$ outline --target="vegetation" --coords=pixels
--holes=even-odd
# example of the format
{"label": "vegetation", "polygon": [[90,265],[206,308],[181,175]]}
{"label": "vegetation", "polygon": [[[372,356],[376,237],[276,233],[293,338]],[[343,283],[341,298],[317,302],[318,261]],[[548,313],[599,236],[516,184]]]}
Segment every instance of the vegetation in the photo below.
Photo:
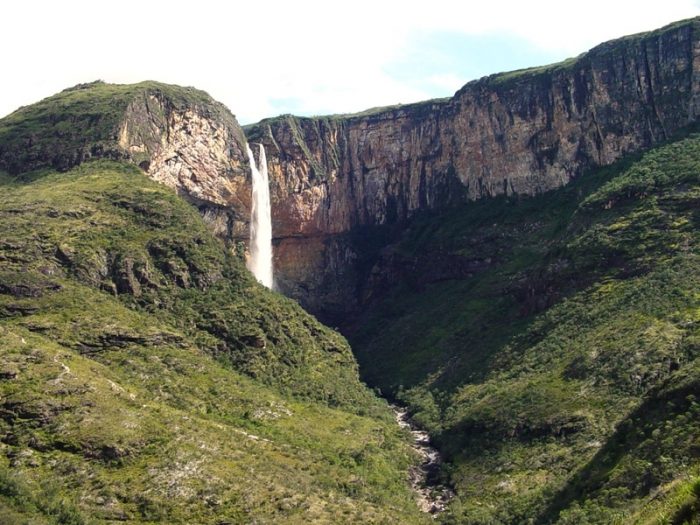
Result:
{"label": "vegetation", "polygon": [[[357,365],[345,340],[287,300],[254,282],[236,251],[212,236],[195,209],[126,161],[117,137],[125,111],[137,97],[162,96],[171,105],[197,106],[234,118],[202,92],[149,82],[130,87],[97,83],[72,88],[0,120],[0,401],[0,523],[84,523],[126,521],[133,523],[426,523],[408,487],[406,470],[416,459],[387,406],[359,380]],[[440,520],[457,524],[692,524],[700,520],[700,229],[700,134],[689,135],[576,180],[568,186],[535,198],[500,197],[416,217],[404,228],[351,231],[363,244],[360,272],[388,263],[402,268],[392,289],[365,311],[351,338],[367,382],[409,406],[414,419],[430,430],[447,460],[440,475],[455,487],[457,496]],[[572,66],[576,60],[541,70],[528,70],[485,80],[503,83]],[[301,126],[334,126],[332,117],[284,120],[301,137]],[[442,100],[401,107],[414,112],[426,111]],[[262,138],[263,125],[250,132]]]}
{"label": "vegetation", "polygon": [[378,116],[387,116],[393,112],[404,111],[413,115],[424,113],[449,102],[450,97],[443,97],[412,103],[375,107],[354,113],[319,115],[308,117],[302,117],[295,115],[285,114],[263,119],[258,123],[243,125],[246,135],[252,140],[257,140],[264,135],[267,126],[284,124],[290,126],[297,126],[301,123],[323,124],[328,125],[348,120],[361,119]]}
{"label": "vegetation", "polygon": [[210,234],[196,211],[166,188],[148,180],[136,167],[112,161],[88,162],[63,174],[48,170],[2,178],[0,240],[0,522],[73,524],[125,520],[131,523],[306,523],[310,521],[422,523],[405,477],[414,456],[386,406],[358,381],[356,364],[344,339],[303,312],[296,304],[254,282],[238,257]]}
{"label": "vegetation", "polygon": [[569,74],[576,68],[585,68],[590,61],[606,57],[612,54],[619,53],[627,46],[638,46],[641,39],[650,40],[664,35],[681,27],[691,27],[696,31],[700,22],[697,17],[675,22],[663,27],[652,31],[625,36],[602,44],[576,57],[572,57],[556,63],[499,73],[487,76],[475,82],[482,82],[497,87],[517,88],[523,82],[541,81],[545,83],[549,82],[552,75]]}
{"label": "vegetation", "polygon": [[415,418],[433,432],[449,463],[444,472],[458,491],[447,523],[694,523],[698,520],[697,479],[700,462],[700,417],[697,397],[700,390],[700,255],[698,250],[700,211],[700,135],[693,135],[582,177],[564,188],[531,199],[503,198],[471,203],[460,208],[416,218],[393,248],[394,255],[413,262],[426,258],[437,268],[442,260],[460,260],[469,273],[433,277],[429,271],[406,277],[378,304],[369,309],[351,340],[367,381],[410,405]]}

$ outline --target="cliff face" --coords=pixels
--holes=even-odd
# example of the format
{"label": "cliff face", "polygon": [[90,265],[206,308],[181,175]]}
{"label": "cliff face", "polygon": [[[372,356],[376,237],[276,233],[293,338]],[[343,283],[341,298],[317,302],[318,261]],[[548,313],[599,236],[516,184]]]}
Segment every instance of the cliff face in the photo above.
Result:
{"label": "cliff face", "polygon": [[624,155],[657,144],[697,119],[700,106],[700,19],[693,19],[650,33],[627,37],[600,45],[580,57],[551,66],[496,75],[467,84],[451,98],[370,111],[363,114],[315,118],[282,117],[266,120],[246,129],[248,140],[265,144],[271,174],[276,271],[280,288],[316,312],[339,315],[357,306],[358,295],[342,295],[359,288],[368,275],[359,275],[352,265],[361,254],[345,233],[358,227],[398,223],[420,209],[434,209],[469,200],[504,194],[532,195],[561,186],[591,167],[609,164]]}
{"label": "cliff face", "polygon": [[[561,186],[590,168],[608,164],[624,155],[656,144],[697,120],[700,106],[700,19],[690,19],[651,33],[628,37],[600,45],[584,55],[556,65],[496,75],[467,84],[451,98],[373,110],[354,115],[313,118],[277,117],[246,128],[249,141],[265,144],[271,180],[276,279],[279,289],[328,321],[335,322],[376,292],[375,283],[390,284],[392,272],[413,261],[400,261],[381,248],[387,244],[377,237],[376,227],[399,225],[419,210],[440,209],[460,202],[502,194],[532,195]],[[125,86],[97,83],[76,86],[0,120],[0,169],[14,174],[47,167],[64,171],[90,158],[127,159],[139,165],[150,177],[169,186],[196,205],[214,232],[227,240],[247,241],[250,210],[249,165],[244,151],[245,135],[228,109],[201,91],[151,82]],[[449,261],[437,266],[468,272],[479,262]]]}
{"label": "cliff face", "polygon": [[228,239],[247,236],[247,224],[250,213],[250,194],[249,168],[245,151],[245,138],[236,120],[225,107],[213,101],[206,105],[192,104],[174,108],[169,98],[157,92],[146,92],[130,103],[119,125],[119,146],[146,171],[150,178],[174,189],[181,195],[198,206],[203,216],[217,235]]}
{"label": "cliff face", "polygon": [[172,188],[199,207],[204,217],[218,235],[228,238],[244,235],[250,207],[249,167],[245,150],[245,137],[235,118],[227,108],[199,90],[151,82],[129,85],[116,85],[94,82],[73,87],[30,106],[22,108],[0,121],[0,169],[16,174],[38,169],[50,168],[65,171],[87,160],[101,158],[130,161],[140,166],[151,178]]}

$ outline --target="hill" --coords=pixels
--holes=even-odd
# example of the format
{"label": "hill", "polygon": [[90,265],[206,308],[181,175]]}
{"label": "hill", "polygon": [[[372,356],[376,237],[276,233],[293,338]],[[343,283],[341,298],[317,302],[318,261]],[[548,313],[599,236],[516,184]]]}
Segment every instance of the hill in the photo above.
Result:
{"label": "hill", "polygon": [[196,210],[164,186],[151,182],[135,165],[92,160],[61,174],[50,169],[3,177],[0,205],[0,351],[0,513],[3,523],[82,523],[127,521],[131,523],[303,523],[313,521],[420,523],[420,517],[406,482],[406,470],[413,457],[388,408],[358,381],[356,365],[346,341],[301,310],[295,303],[257,284],[245,269],[241,257],[214,238]]}
{"label": "hill", "polygon": [[128,86],[94,83],[76,86],[0,120],[0,492],[0,516],[8,523],[78,523],[127,521],[137,523],[422,523],[430,520],[418,512],[406,478],[415,456],[387,406],[357,376],[382,393],[407,405],[414,420],[427,429],[447,460],[436,476],[453,486],[457,495],[439,521],[457,524],[691,524],[700,521],[700,324],[699,267],[700,173],[698,18],[603,44],[563,64],[490,76],[467,85],[450,98],[350,115],[313,118],[279,117],[246,128],[249,138],[265,144],[270,165],[275,258],[282,290],[345,331],[354,347],[287,299],[256,284],[244,267],[250,200],[245,138],[232,113],[199,90],[149,82]]}

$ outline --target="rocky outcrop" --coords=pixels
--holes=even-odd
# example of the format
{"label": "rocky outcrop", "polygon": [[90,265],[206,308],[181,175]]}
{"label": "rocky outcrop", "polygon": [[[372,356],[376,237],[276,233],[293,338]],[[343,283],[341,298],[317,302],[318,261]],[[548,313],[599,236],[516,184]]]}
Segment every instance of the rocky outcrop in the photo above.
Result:
{"label": "rocky outcrop", "polygon": [[249,170],[245,149],[245,137],[235,118],[224,106],[211,99],[204,104],[185,104],[177,107],[167,95],[156,91],[147,91],[129,103],[119,127],[119,146],[153,179],[175,189],[182,196],[199,206],[204,217],[220,237],[229,238],[245,235],[250,207],[250,193]]}
{"label": "rocky outcrop", "polygon": [[439,208],[474,199],[504,194],[531,195],[558,187],[592,167],[607,165],[624,156],[665,140],[696,120],[700,110],[700,19],[692,19],[649,33],[607,42],[578,57],[555,65],[490,76],[463,86],[452,98],[375,110],[358,115],[309,118],[286,116],[265,120],[245,130],[250,141],[265,144],[272,183],[273,231],[276,244],[275,265],[281,289],[318,313],[341,315],[358,306],[358,297],[341,296],[349,290],[357,290],[368,276],[346,268],[364,257],[360,245],[344,234],[361,227],[400,223],[419,210]]}
{"label": "rocky outcrop", "polygon": [[[329,322],[336,323],[386,286],[408,265],[425,267],[426,282],[477,271],[481,261],[407,261],[383,248],[401,232],[397,226],[422,210],[434,210],[475,199],[505,194],[533,195],[562,185],[593,167],[601,166],[665,140],[697,120],[700,108],[700,18],[678,23],[653,32],[607,42],[576,58],[555,65],[490,76],[467,84],[451,98],[373,110],[353,115],[306,118],[286,116],[265,120],[246,129],[248,139],[266,147],[271,183],[276,283],[280,290]],[[16,174],[48,166],[63,171],[92,158],[127,160],[141,167],[151,178],[171,187],[197,207],[213,231],[225,240],[247,242],[251,195],[244,135],[230,111],[201,91],[151,82],[125,87],[98,82],[76,86],[0,120],[0,170]],[[383,239],[383,228],[390,228],[391,235]],[[126,280],[123,288],[135,287]]]}
{"label": "rocky outcrop", "polygon": [[133,85],[113,85],[98,81],[72,87],[30,106],[22,108],[0,121],[0,169],[16,175],[48,167],[62,172],[89,160],[108,159],[133,162],[155,180],[173,188],[181,195],[198,206],[206,219],[220,237],[231,238],[244,235],[250,207],[249,167],[245,149],[245,137],[235,118],[227,108],[202,91],[149,81]]}

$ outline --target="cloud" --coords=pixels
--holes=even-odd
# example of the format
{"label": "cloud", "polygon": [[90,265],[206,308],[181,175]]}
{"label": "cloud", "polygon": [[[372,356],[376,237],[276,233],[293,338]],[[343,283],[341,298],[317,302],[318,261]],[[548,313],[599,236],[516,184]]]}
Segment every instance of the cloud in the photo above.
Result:
{"label": "cloud", "polygon": [[[0,116],[73,84],[100,78],[111,82],[126,83],[149,79],[199,87],[229,106],[244,124],[285,111],[306,114],[358,111],[368,107],[449,95],[476,75],[535,64],[522,61],[547,61],[577,54],[603,40],[660,26],[671,21],[700,14],[698,3],[688,0],[602,2],[597,0],[577,4],[549,1],[497,1],[478,3],[442,0],[390,2],[360,0],[350,3],[307,0],[254,2],[223,2],[216,0],[149,2],[130,0],[107,2],[25,0],[4,5],[0,45],[4,51]],[[474,58],[486,54],[484,47],[503,50],[480,63]],[[519,48],[527,50],[518,63],[515,59]]]}

